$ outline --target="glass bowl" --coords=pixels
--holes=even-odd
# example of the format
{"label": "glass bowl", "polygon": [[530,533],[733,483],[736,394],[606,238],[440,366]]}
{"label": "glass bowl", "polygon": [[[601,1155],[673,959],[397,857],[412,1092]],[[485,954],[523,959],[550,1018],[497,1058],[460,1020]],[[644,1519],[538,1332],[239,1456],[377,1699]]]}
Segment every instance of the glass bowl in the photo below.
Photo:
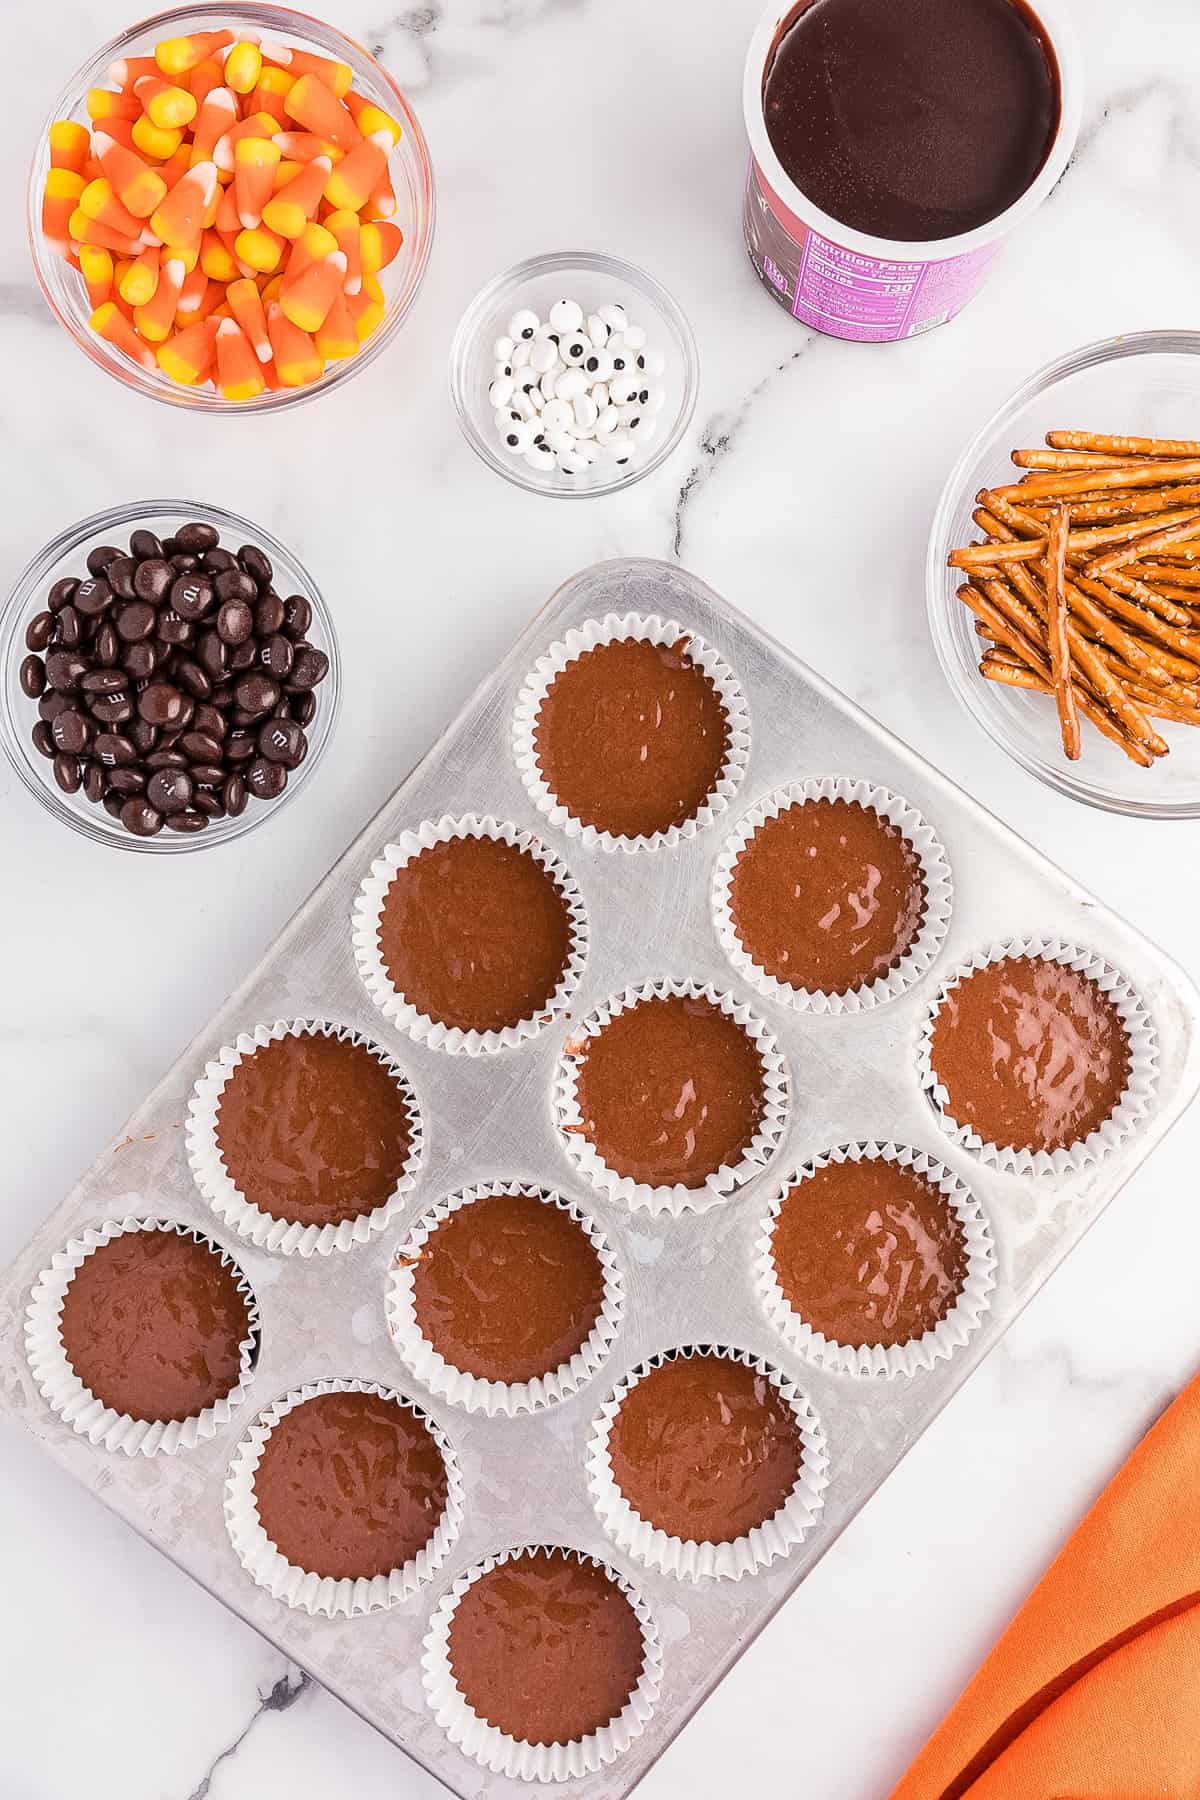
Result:
{"label": "glass bowl", "polygon": [[[620,491],[658,468],[678,446],[695,410],[700,363],[692,329],[675,300],[652,276],[621,259],[597,253],[563,251],[532,258],[499,275],[476,295],[459,322],[451,349],[449,371],[451,396],[466,440],[489,467],[513,483],[532,492],[565,498],[591,497]],[[494,342],[507,332],[509,320],[518,308],[530,307],[544,320],[552,304],[563,296],[576,300],[587,313],[614,301],[625,306],[630,323],[644,327],[648,343],[663,350],[667,364],[661,379],[667,389],[660,429],[640,461],[624,469],[601,463],[577,477],[554,469],[544,473],[528,467],[521,457],[508,454],[501,443],[488,393],[495,371]]]}
{"label": "glass bowl", "polygon": [[[72,77],[55,102],[34,150],[27,197],[27,228],[36,275],[51,310],[90,360],[137,392],[177,406],[210,412],[263,412],[297,404],[344,383],[372,363],[394,337],[416,298],[427,266],[436,216],[433,174],[422,130],[410,106],[387,72],[364,48],[324,23],[287,7],[253,3],[236,6],[206,4],[169,9],[139,22],[98,50]],[[49,163],[48,128],[55,119],[72,118],[90,126],[84,98],[91,87],[107,85],[109,64],[117,58],[149,54],[161,38],[224,28],[305,48],[353,67],[355,87],[403,124],[403,134],[388,163],[398,203],[394,220],[405,234],[399,255],[379,275],[386,295],[385,316],[354,357],[328,365],[320,380],[303,387],[269,390],[247,401],[228,401],[217,389],[181,387],[157,369],[144,369],[90,330],[90,307],[82,277],[43,237],[41,226],[42,195]]]}
{"label": "glass bowl", "polygon": [[[333,734],[339,713],[341,685],[339,649],[327,605],[308,571],[272,534],[253,522],[212,505],[176,499],[152,499],[115,507],[69,526],[36,555],[19,576],[0,615],[0,666],[4,675],[0,709],[0,742],[24,786],[49,812],[93,841],[132,851],[169,855],[200,850],[240,838],[276,816],[308,786]],[[122,541],[137,527],[146,526],[165,538],[190,519],[208,523],[220,532],[223,545],[235,549],[247,542],[263,547],[274,566],[277,590],[284,595],[298,591],[310,600],[313,616],[307,639],[330,658],[327,676],[316,690],[317,711],[307,731],[309,752],[279,798],[265,803],[251,797],[241,816],[215,819],[195,835],[164,831],[150,838],[138,838],[80,792],[65,794],[55,782],[52,762],[37,751],[30,738],[38,707],[20,688],[19,667],[26,654],[25,633],[29,620],[43,607],[46,590],[58,579],[84,576],[87,553],[99,545]]]}
{"label": "glass bowl", "polygon": [[1149,770],[1135,764],[1083,719],[1083,756],[1074,764],[1063,755],[1054,706],[1048,697],[986,681],[977,670],[982,647],[973,615],[955,596],[963,574],[946,566],[950,549],[980,539],[971,517],[979,489],[1018,481],[1021,472],[1009,460],[1013,448],[1040,446],[1048,429],[1181,438],[1200,438],[1200,333],[1180,330],[1118,336],[1075,350],[1038,372],[1005,403],[964,450],[943,491],[930,536],[927,565],[927,603],[930,628],[942,668],[960,704],[1011,757],[1040,780],[1075,799],[1101,809],[1145,818],[1192,818],[1200,816],[1200,729],[1155,719],[1154,725],[1171,747]]}

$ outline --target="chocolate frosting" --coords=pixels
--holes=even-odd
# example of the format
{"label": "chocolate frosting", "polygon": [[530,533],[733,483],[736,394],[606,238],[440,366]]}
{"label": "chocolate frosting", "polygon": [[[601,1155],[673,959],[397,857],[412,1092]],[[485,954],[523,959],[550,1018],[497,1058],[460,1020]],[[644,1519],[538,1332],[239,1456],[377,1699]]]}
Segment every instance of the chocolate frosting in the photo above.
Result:
{"label": "chocolate frosting", "polygon": [[538,711],[533,740],[541,775],[557,799],[580,821],[618,837],[649,836],[682,824],[698,811],[715,787],[730,747],[728,718],[712,678],[687,656],[687,637],[668,647],[635,637],[600,644],[571,661],[552,681]]}
{"label": "chocolate frosting", "polygon": [[396,872],[386,893],[378,931],[382,959],[391,983],[418,1011],[447,1026],[483,1032],[498,1031],[533,1016],[548,1004],[564,975],[572,938],[569,911],[558,885],[534,855],[494,838],[460,837],[424,849]]}
{"label": "chocolate frosting", "polygon": [[568,1743],[597,1731],[621,1713],[641,1677],[646,1653],[641,1628],[630,1601],[600,1565],[560,1552],[540,1549],[521,1553],[478,1578],[462,1596],[451,1619],[447,1650],[454,1678],[466,1702],[478,1716],[516,1740],[538,1744]]}
{"label": "chocolate frosting", "polygon": [[974,1130],[986,1142],[1049,1152],[1081,1141],[1111,1116],[1125,1089],[1130,1071],[1129,1041],[1117,1008],[1091,978],[1053,961],[1018,956],[987,964],[950,988],[934,1020],[931,1047],[932,1072],[949,1093],[948,1113],[959,1124]]}
{"label": "chocolate frosting", "polygon": [[837,994],[872,982],[893,969],[910,946],[920,926],[926,895],[919,858],[900,830],[873,809],[839,799],[817,799],[791,805],[760,826],[734,862],[728,903],[736,933],[750,957],[771,976],[792,987]]}
{"label": "chocolate frosting", "polygon": [[290,1034],[256,1050],[235,1067],[220,1096],[216,1120],[216,1142],[230,1176],[246,1200],[275,1217],[302,1224],[331,1224],[369,1213],[388,1199],[402,1174],[412,1143],[412,1123],[405,1097],[384,1065],[364,1045],[323,1034]]}
{"label": "chocolate frosting", "polygon": [[241,1345],[250,1332],[250,1314],[236,1275],[210,1244],[170,1230],[126,1231],[93,1251],[74,1275],[64,1295],[60,1327],[65,1356],[79,1379],[106,1405],[139,1421],[180,1421],[197,1415],[232,1392],[241,1373]]}
{"label": "chocolate frosting", "polygon": [[1030,186],[1049,154],[1059,115],[1057,74],[1040,25],[1026,6],[1002,0],[816,0],[796,7],[780,34],[764,83],[764,114],[768,137],[786,173],[808,198],[832,217],[865,234],[906,241],[935,240],[975,229],[1007,210]]}
{"label": "chocolate frosting", "polygon": [[960,1294],[968,1266],[962,1221],[945,1195],[924,1176],[888,1160],[866,1158],[823,1166],[790,1190],[778,1214],[771,1247],[777,1282],[792,1307],[808,1325],[828,1339],[847,1346],[898,1345],[923,1336],[945,1317]]}
{"label": "chocolate frosting", "polygon": [[575,1081],[583,1131],[605,1164],[619,1174],[652,1186],[680,1185],[696,1189],[723,1165],[736,1163],[752,1141],[764,1115],[765,1089],[763,1064],[755,1043],[734,1019],[707,1000],[666,996],[639,1002],[620,1013],[585,1043]]}
{"label": "chocolate frosting", "polygon": [[418,1554],[435,1532],[447,1502],[447,1477],[442,1455],[427,1426],[407,1407],[375,1394],[339,1391],[315,1396],[285,1414],[266,1438],[254,1479],[255,1500],[263,1530],[290,1564],[326,1578],[369,1578],[398,1569]]}
{"label": "chocolate frosting", "polygon": [[417,1324],[428,1342],[454,1367],[480,1378],[508,1383],[528,1381],[557,1369],[583,1346],[597,1321],[604,1298],[604,1279],[599,1257],[585,1232],[570,1214],[551,1202],[524,1195],[495,1194],[472,1201],[440,1222],[420,1252],[413,1276],[413,1304]]}
{"label": "chocolate frosting", "polygon": [[801,1468],[803,1448],[796,1416],[766,1376],[740,1362],[716,1354],[676,1355],[642,1377],[622,1401],[610,1427],[609,1454],[614,1482],[632,1508],[649,1524],[679,1539],[716,1543],[735,1541],[775,1515],[793,1491]]}

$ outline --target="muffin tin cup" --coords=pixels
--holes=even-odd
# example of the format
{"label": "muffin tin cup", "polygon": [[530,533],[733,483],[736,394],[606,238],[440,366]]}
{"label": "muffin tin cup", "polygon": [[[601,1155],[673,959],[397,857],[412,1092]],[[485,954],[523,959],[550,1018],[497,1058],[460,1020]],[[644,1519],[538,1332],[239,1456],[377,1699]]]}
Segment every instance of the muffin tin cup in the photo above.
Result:
{"label": "muffin tin cup", "polygon": [[[600,1227],[574,1203],[547,1189],[519,1181],[484,1181],[451,1194],[429,1209],[416,1223],[398,1250],[387,1279],[385,1310],[394,1345],[412,1374],[431,1392],[468,1411],[507,1417],[551,1407],[575,1392],[597,1373],[609,1356],[619,1328],[624,1308],[624,1283],[619,1265]],[[604,1278],[604,1295],[600,1313],[582,1347],[567,1360],[539,1377],[512,1383],[478,1377],[447,1362],[423,1334],[416,1319],[413,1301],[413,1272],[404,1259],[418,1256],[439,1225],[461,1208],[493,1195],[525,1196],[559,1208],[575,1220],[597,1253]]]}
{"label": "muffin tin cup", "polygon": [[[952,875],[943,845],[919,811],[891,790],[859,778],[826,774],[786,785],[763,797],[742,819],[716,859],[712,890],[712,912],[718,940],[735,971],[767,998],[793,1008],[831,1016],[859,1013],[900,996],[928,971],[942,948],[949,926],[953,900]],[[831,992],[798,988],[770,975],[751,955],[736,933],[730,902],[733,869],[740,854],[763,825],[793,805],[816,800],[841,800],[869,808],[898,829],[920,861],[925,891],[925,905],[916,935],[893,968],[874,980],[854,988]]]}
{"label": "muffin tin cup", "polygon": [[[690,1345],[651,1356],[626,1375],[603,1406],[592,1427],[587,1456],[588,1485],[601,1524],[617,1546],[647,1566],[683,1580],[723,1579],[737,1581],[789,1553],[811,1531],[821,1512],[829,1476],[825,1434],[819,1418],[808,1399],[788,1376],[757,1355],[728,1347]],[[679,1538],[654,1526],[636,1511],[614,1481],[609,1451],[612,1422],[627,1395],[645,1376],[677,1358],[702,1354],[716,1355],[741,1364],[766,1378],[794,1414],[803,1448],[800,1472],[791,1493],[776,1514],[737,1539],[721,1543]]]}
{"label": "muffin tin cup", "polygon": [[[634,1207],[674,1216],[706,1210],[724,1199],[762,1171],[776,1151],[787,1122],[790,1100],[787,1064],[772,1030],[749,1006],[711,985],[688,981],[666,980],[631,986],[596,1007],[563,1046],[554,1085],[554,1113],[563,1144],[574,1161],[597,1189]],[[738,1023],[754,1043],[763,1066],[763,1117],[753,1137],[734,1164],[724,1164],[695,1189],[679,1184],[656,1186],[639,1182],[610,1168],[584,1134],[576,1087],[579,1059],[585,1043],[624,1011],[638,1003],[668,997],[706,999]]]}
{"label": "muffin tin cup", "polygon": [[[418,1100],[409,1079],[392,1056],[370,1038],[352,1027],[314,1019],[292,1019],[257,1025],[249,1032],[240,1033],[233,1045],[224,1047],[206,1066],[189,1102],[186,1141],[188,1161],[200,1192],[219,1217],[259,1248],[301,1256],[326,1255],[364,1243],[385,1229],[415,1184],[424,1153],[424,1130]],[[411,1143],[401,1176],[387,1199],[373,1210],[335,1223],[319,1224],[290,1221],[262,1210],[242,1193],[229,1174],[216,1135],[221,1094],[241,1062],[269,1044],[291,1035],[328,1036],[362,1047],[372,1054],[393,1078],[409,1112]]]}
{"label": "muffin tin cup", "polygon": [[[355,899],[351,922],[355,961],[361,978],[375,1006],[393,1024],[430,1048],[475,1056],[517,1047],[535,1037],[568,1006],[582,976],[588,954],[588,919],[579,886],[561,861],[534,835],[488,815],[469,814],[424,821],[413,831],[405,831],[376,858]],[[380,926],[386,894],[397,872],[422,851],[459,837],[492,838],[532,855],[552,878],[565,903],[570,920],[571,943],[566,964],[556,990],[533,1015],[496,1031],[465,1030],[444,1024],[417,1010],[394,986],[384,964],[379,943]]]}
{"label": "muffin tin cup", "polygon": [[[129,1216],[90,1227],[60,1250],[35,1282],[25,1316],[25,1356],[40,1390],[53,1411],[91,1444],[129,1455],[170,1455],[212,1438],[246,1396],[253,1374],[261,1336],[258,1304],[249,1282],[232,1256],[203,1232],[166,1218]],[[230,1392],[199,1413],[180,1421],[144,1421],[109,1407],[82,1383],[67,1359],[61,1335],[61,1315],[67,1289],[79,1269],[96,1250],[128,1232],[170,1231],[204,1245],[232,1272],[247,1306],[247,1332],[240,1344],[240,1374]]]}
{"label": "muffin tin cup", "polygon": [[[1067,1175],[1089,1167],[1124,1142],[1150,1108],[1157,1084],[1159,1057],[1157,1034],[1147,1008],[1121,972],[1096,953],[1056,938],[1023,937],[1004,941],[964,961],[943,984],[923,1024],[918,1049],[918,1078],[941,1126],[958,1144],[995,1168],[1010,1173]],[[937,1015],[950,990],[975,971],[1008,958],[1031,958],[1053,961],[1091,978],[1114,1006],[1128,1035],[1130,1070],[1123,1095],[1109,1118],[1081,1141],[1049,1152],[1014,1145],[995,1145],[953,1118],[949,1110],[949,1094],[932,1067],[932,1036]]]}
{"label": "muffin tin cup", "polygon": [[[950,1168],[926,1153],[889,1141],[867,1141],[840,1145],[809,1160],[780,1186],[773,1196],[755,1247],[755,1280],[766,1315],[788,1347],[819,1367],[858,1377],[900,1377],[930,1369],[967,1343],[987,1311],[996,1279],[996,1258],[988,1219],[968,1187]],[[779,1284],[773,1260],[773,1237],[778,1216],[790,1191],[830,1164],[862,1161],[885,1160],[924,1177],[944,1195],[962,1227],[967,1257],[967,1271],[961,1289],[944,1318],[920,1336],[896,1345],[841,1343],[816,1331],[790,1303]]]}
{"label": "muffin tin cup", "polygon": [[[422,1666],[426,1700],[438,1722],[458,1749],[485,1767],[515,1780],[549,1782],[589,1775],[618,1758],[643,1731],[657,1703],[661,1687],[663,1654],[658,1629],[644,1597],[616,1568],[597,1558],[561,1545],[529,1543],[488,1556],[454,1583],[435,1609],[423,1644]],[[641,1628],[644,1648],[643,1670],[622,1712],[599,1730],[568,1743],[540,1744],[513,1738],[476,1714],[459,1689],[449,1660],[448,1643],[453,1617],[460,1599],[477,1580],[514,1557],[543,1549],[602,1567],[632,1605]]]}
{"label": "muffin tin cup", "polygon": [[[442,1565],[459,1537],[464,1515],[464,1483],[455,1452],[437,1423],[407,1396],[385,1385],[353,1379],[320,1379],[290,1391],[263,1410],[239,1444],[226,1477],[224,1505],[225,1524],[235,1553],[254,1582],[286,1605],[315,1617],[356,1617],[385,1609],[407,1598],[428,1581]],[[284,1416],[311,1399],[331,1393],[365,1393],[396,1402],[420,1420],[435,1441],[446,1469],[447,1497],[444,1511],[428,1542],[412,1559],[387,1573],[359,1578],[323,1576],[290,1563],[278,1550],[261,1523],[253,1483],[267,1438]]]}
{"label": "muffin tin cup", "polygon": [[[673,619],[630,612],[622,615],[611,613],[571,629],[540,658],[522,685],[513,714],[512,739],[514,758],[527,791],[540,812],[554,825],[590,849],[631,853],[672,847],[691,838],[726,812],[744,777],[749,757],[751,737],[749,709],[736,676],[719,652],[698,635]],[[630,637],[669,647],[686,638],[688,657],[711,678],[727,717],[729,742],[726,757],[711,793],[697,811],[681,824],[653,834],[635,837],[616,836],[580,820],[559,800],[542,775],[534,743],[538,713],[551,683],[568,665],[596,646]]]}

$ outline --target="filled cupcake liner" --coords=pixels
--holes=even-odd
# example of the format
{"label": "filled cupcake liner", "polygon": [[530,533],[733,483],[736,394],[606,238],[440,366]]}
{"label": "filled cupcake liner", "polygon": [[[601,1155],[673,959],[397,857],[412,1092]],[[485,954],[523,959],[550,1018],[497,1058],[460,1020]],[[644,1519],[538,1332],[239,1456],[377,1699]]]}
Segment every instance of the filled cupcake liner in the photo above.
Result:
{"label": "filled cupcake liner", "polygon": [[[522,1781],[557,1782],[593,1773],[618,1758],[644,1730],[660,1696],[663,1657],[659,1632],[646,1600],[621,1572],[599,1558],[559,1545],[528,1543],[489,1556],[455,1581],[433,1612],[423,1649],[422,1662],[425,1695],[433,1714],[452,1742],[465,1754],[492,1771]],[[542,1549],[601,1567],[631,1603],[642,1631],[644,1654],[642,1672],[622,1712],[599,1730],[567,1743],[543,1744],[516,1739],[477,1715],[459,1689],[450,1663],[448,1647],[452,1619],[462,1597],[474,1583],[495,1568],[519,1556]]]}
{"label": "filled cupcake liner", "polygon": [[[969,1341],[988,1309],[996,1278],[996,1259],[990,1227],[985,1213],[965,1183],[948,1167],[925,1152],[892,1142],[870,1140],[840,1145],[809,1160],[780,1186],[771,1200],[755,1250],[755,1282],[767,1317],[789,1347],[817,1366],[854,1376],[910,1376],[946,1359]],[[830,1164],[862,1161],[886,1160],[924,1177],[944,1195],[962,1225],[968,1265],[961,1289],[943,1319],[920,1336],[897,1345],[843,1344],[816,1331],[791,1304],[778,1281],[773,1254],[774,1231],[782,1207],[790,1191]]]}
{"label": "filled cupcake liner", "polygon": [[[261,1412],[237,1447],[226,1478],[224,1504],[225,1524],[235,1552],[251,1578],[280,1602],[315,1617],[355,1617],[386,1608],[410,1596],[437,1572],[458,1539],[464,1516],[464,1482],[455,1452],[439,1425],[410,1398],[383,1384],[353,1379],[319,1379],[290,1391]],[[447,1497],[443,1514],[426,1544],[410,1561],[384,1574],[359,1578],[323,1576],[290,1563],[276,1547],[261,1523],[253,1483],[266,1441],[281,1419],[304,1402],[328,1393],[356,1393],[376,1395],[408,1410],[428,1429],[442,1457],[446,1471]]]}
{"label": "filled cupcake liner", "polygon": [[[384,1307],[394,1344],[413,1375],[430,1391],[471,1412],[510,1417],[552,1406],[575,1392],[597,1372],[608,1357],[617,1334],[624,1307],[624,1285],[620,1267],[600,1227],[574,1203],[548,1189],[519,1181],[486,1181],[455,1191],[428,1210],[416,1223],[399,1248],[388,1275]],[[600,1313],[581,1349],[557,1367],[528,1381],[509,1383],[475,1376],[448,1363],[423,1334],[417,1321],[413,1301],[413,1270],[405,1259],[417,1258],[439,1225],[462,1207],[493,1195],[526,1196],[566,1212],[580,1226],[598,1255],[603,1275],[604,1295]]]}
{"label": "filled cupcake liner", "polygon": [[[589,927],[585,906],[577,884],[563,863],[534,835],[489,815],[468,814],[423,821],[414,831],[405,831],[375,859],[355,898],[352,915],[352,938],[356,966],[372,1002],[390,1022],[433,1049],[476,1056],[516,1047],[535,1037],[568,1006],[579,984],[587,960]],[[490,837],[532,855],[555,882],[569,914],[571,940],[566,964],[556,990],[534,1014],[499,1030],[482,1032],[449,1026],[416,1009],[394,986],[382,959],[379,934],[386,894],[398,870],[424,850],[459,837]]]}
{"label": "filled cupcake liner", "polygon": [[[715,861],[712,890],[712,912],[718,940],[735,971],[768,999],[794,1008],[827,1015],[856,1014],[898,997],[928,971],[941,949],[948,931],[953,901],[953,883],[947,856],[939,838],[918,810],[891,790],[863,779],[826,774],[787,784],[764,797],[742,818]],[[821,800],[842,800],[872,810],[899,830],[920,861],[926,900],[916,934],[894,967],[871,982],[838,991],[809,990],[777,979],[756,962],[738,935],[731,912],[731,887],[735,862],[761,827],[791,806]]]}
{"label": "filled cupcake liner", "polygon": [[[774,1154],[785,1129],[790,1102],[788,1067],[771,1028],[748,1006],[710,984],[665,979],[629,987],[597,1006],[564,1043],[555,1079],[553,1111],[568,1154],[598,1189],[637,1208],[678,1216],[689,1211],[703,1211],[727,1198],[733,1191],[761,1172]],[[756,1132],[735,1163],[721,1165],[696,1189],[677,1184],[655,1186],[637,1181],[610,1168],[584,1134],[577,1090],[578,1063],[586,1043],[621,1013],[638,1003],[666,997],[704,999],[715,1005],[742,1027],[756,1046],[763,1066],[764,1114]]]}
{"label": "filled cupcake liner", "polygon": [[[594,1421],[587,1454],[588,1484],[600,1521],[617,1546],[651,1568],[684,1580],[724,1579],[737,1581],[789,1553],[807,1536],[820,1515],[829,1478],[826,1439],[820,1419],[806,1396],[787,1375],[753,1353],[718,1345],[689,1345],[650,1356],[622,1379]],[[776,1514],[739,1538],[722,1543],[679,1538],[654,1526],[635,1510],[615,1482],[609,1452],[611,1425],[626,1396],[647,1374],[678,1358],[712,1354],[741,1364],[765,1377],[794,1414],[802,1443],[802,1462],[795,1486]]]}
{"label": "filled cupcake liner", "polygon": [[[668,848],[691,838],[727,810],[745,774],[750,751],[750,718],[747,704],[736,675],[717,650],[679,622],[654,615],[608,613],[570,630],[538,660],[519,691],[512,722],[513,755],[526,788],[537,808],[555,825],[590,849],[631,852]],[[618,836],[581,821],[560,801],[543,777],[535,746],[536,719],[551,683],[569,664],[599,645],[633,637],[669,647],[686,638],[688,657],[710,677],[726,712],[729,742],[725,760],[707,800],[683,823],[652,834],[635,837]]]}
{"label": "filled cupcake liner", "polygon": [[[291,1019],[256,1025],[251,1031],[240,1033],[233,1045],[223,1047],[206,1066],[189,1102],[185,1141],[189,1164],[200,1192],[219,1217],[259,1248],[300,1256],[325,1255],[364,1243],[387,1227],[415,1183],[424,1151],[424,1130],[419,1106],[410,1080],[393,1057],[370,1037],[352,1027],[317,1019]],[[374,1209],[335,1223],[319,1224],[290,1221],[262,1210],[242,1193],[227,1170],[217,1136],[218,1113],[222,1093],[241,1062],[269,1044],[291,1035],[328,1036],[365,1048],[391,1075],[407,1106],[412,1142],[401,1175],[388,1198]]]}
{"label": "filled cupcake liner", "polygon": [[[1096,953],[1056,938],[1026,937],[1006,940],[965,960],[943,984],[924,1022],[918,1048],[918,1077],[941,1126],[957,1143],[992,1166],[1009,1173],[1073,1174],[1092,1164],[1124,1142],[1149,1110],[1157,1084],[1159,1057],[1157,1034],[1148,1010],[1123,974]],[[1053,961],[1091,978],[1115,1007],[1128,1037],[1130,1070],[1124,1093],[1109,1118],[1078,1143],[1048,1152],[1022,1146],[996,1145],[953,1118],[949,1110],[949,1094],[932,1067],[932,1039],[935,1020],[949,992],[968,976],[989,964],[1009,958],[1029,958]]]}
{"label": "filled cupcake liner", "polygon": [[[25,1345],[27,1360],[42,1395],[56,1414],[93,1445],[130,1455],[174,1454],[213,1437],[243,1400],[252,1379],[260,1338],[260,1317],[256,1298],[247,1278],[232,1256],[203,1232],[168,1218],[128,1216],[90,1227],[59,1250],[34,1284],[25,1316]],[[123,1234],[139,1232],[170,1231],[206,1246],[232,1273],[247,1306],[247,1332],[240,1344],[240,1373],[232,1391],[201,1411],[181,1421],[144,1421],[108,1406],[81,1381],[67,1359],[61,1335],[61,1318],[66,1292],[77,1271],[95,1251]]]}

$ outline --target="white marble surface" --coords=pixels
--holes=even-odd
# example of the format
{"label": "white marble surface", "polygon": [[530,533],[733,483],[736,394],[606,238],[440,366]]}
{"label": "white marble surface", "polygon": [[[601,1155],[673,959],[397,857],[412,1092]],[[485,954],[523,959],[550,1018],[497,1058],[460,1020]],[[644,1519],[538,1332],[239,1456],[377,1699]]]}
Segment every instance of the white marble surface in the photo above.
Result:
{"label": "white marble surface", "polygon": [[[921,567],[927,523],[947,467],[967,434],[1029,370],[1074,345],[1113,331],[1194,322],[1194,201],[1200,157],[1200,13],[1189,0],[1131,9],[1116,0],[1081,0],[1090,88],[1081,149],[1065,180],[958,323],[903,347],[863,348],[811,337],[761,295],[740,252],[740,63],[758,1],[434,0],[395,12],[357,0],[321,0],[325,15],[377,49],[409,89],[430,138],[442,215],[429,278],[408,329],[367,379],[279,421],[193,420],[125,395],[86,363],[46,312],[29,273],[21,219],[25,160],[51,93],[88,48],[127,22],[124,0],[54,0],[25,12],[10,46],[0,157],[1,581],[66,522],[113,502],[169,491],[231,504],[292,542],[335,606],[346,662],[346,710],[334,752],[306,800],[236,851],[155,862],[88,845],[39,812],[5,766],[0,772],[0,1119],[5,1148],[0,1258],[15,1250],[225,994],[542,598],[576,567],[618,552],[680,557],[1199,973],[1196,908],[1200,826],[1111,820],[1045,792],[1007,762],[948,698],[926,635]],[[1192,1115],[1128,1189],[646,1780],[646,1800],[781,1790],[827,1800],[883,1795],[1096,1490],[1200,1359],[1196,1289],[1200,1115]],[[81,1493],[6,1426],[0,1492],[0,1792],[6,1800],[286,1800],[430,1800],[441,1790]],[[574,241],[643,261],[675,291],[696,326],[704,365],[699,411],[684,447],[660,474],[620,498],[564,507],[510,490],[475,461],[459,436],[445,396],[444,359],[456,315],[480,281],[520,257]]]}

